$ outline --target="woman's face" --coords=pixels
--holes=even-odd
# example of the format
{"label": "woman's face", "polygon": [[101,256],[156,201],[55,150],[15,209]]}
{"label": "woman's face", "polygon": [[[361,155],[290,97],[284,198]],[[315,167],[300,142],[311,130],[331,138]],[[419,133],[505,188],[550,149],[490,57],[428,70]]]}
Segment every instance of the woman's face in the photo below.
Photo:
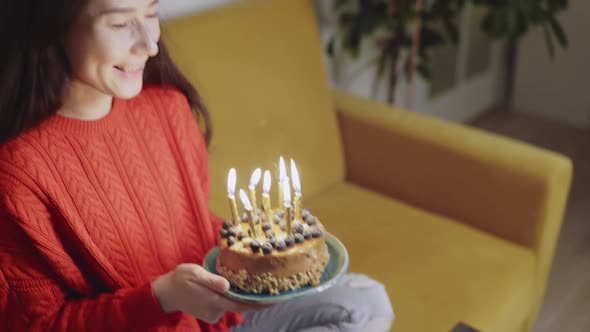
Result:
{"label": "woman's face", "polygon": [[66,52],[72,68],[73,80],[95,89],[104,94],[120,98],[130,98],[136,96],[142,89],[144,67],[148,58],[157,54],[158,50],[157,43],[160,37],[160,31],[158,13],[158,0],[89,0],[88,4],[65,41]]}

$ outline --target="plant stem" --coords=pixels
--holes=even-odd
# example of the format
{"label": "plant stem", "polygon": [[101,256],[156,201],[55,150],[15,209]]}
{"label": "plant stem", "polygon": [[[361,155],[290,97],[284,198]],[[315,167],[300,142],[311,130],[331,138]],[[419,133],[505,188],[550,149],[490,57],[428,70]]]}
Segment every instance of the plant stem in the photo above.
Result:
{"label": "plant stem", "polygon": [[[386,47],[386,55],[389,59],[390,66],[389,70],[388,85],[388,92],[387,99],[388,103],[393,105],[395,98],[395,91],[398,79],[397,70],[397,64],[399,57],[401,38],[404,32],[399,24],[395,30],[395,34]],[[393,20],[395,16],[396,8],[395,4],[395,0],[391,0],[387,2],[387,11],[386,15]]]}
{"label": "plant stem", "polygon": [[398,31],[393,39],[392,39],[388,48],[389,50],[389,59],[390,65],[389,72],[388,89],[388,93],[387,100],[389,104],[393,105],[395,101],[395,92],[397,84],[398,78],[397,66],[400,52],[401,40],[401,36],[402,31]]}
{"label": "plant stem", "polygon": [[422,21],[420,15],[423,9],[423,0],[416,0],[415,9],[418,14],[415,24],[414,31],[412,38],[412,43],[410,60],[409,75],[410,75],[409,80],[408,93],[406,102],[408,106],[408,108],[412,109],[414,100],[415,90],[415,85],[416,67],[418,59],[418,53],[420,42],[420,37]]}
{"label": "plant stem", "polygon": [[511,112],[513,107],[513,98],[515,77],[517,52],[518,52],[518,40],[514,37],[509,37],[505,46],[504,53],[504,84],[502,94],[502,98],[503,110],[507,112]]}

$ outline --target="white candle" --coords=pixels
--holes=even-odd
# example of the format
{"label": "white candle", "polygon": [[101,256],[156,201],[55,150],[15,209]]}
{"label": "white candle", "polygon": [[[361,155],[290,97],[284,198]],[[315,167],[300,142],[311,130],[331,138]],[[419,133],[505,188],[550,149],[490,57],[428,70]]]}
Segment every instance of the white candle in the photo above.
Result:
{"label": "white candle", "polygon": [[285,211],[284,218],[283,218],[286,223],[287,229],[287,234],[291,234],[292,233],[291,222],[291,193],[289,183],[289,181],[287,180],[283,182],[283,191],[284,201],[283,203]]}
{"label": "white candle", "polygon": [[299,176],[296,166],[293,160],[291,158],[291,174],[294,191],[294,199],[293,203],[294,213],[295,214],[294,218],[297,220],[301,220],[301,188]]}
{"label": "white candle", "polygon": [[281,155],[279,162],[279,181],[281,182],[285,181],[287,177],[286,170],[285,161],[284,163],[284,159]]}
{"label": "white candle", "polygon": [[269,194],[271,186],[271,176],[270,171],[266,170],[264,173],[263,180],[263,193],[265,194]]}
{"label": "white candle", "polygon": [[262,193],[263,208],[266,214],[267,220],[268,222],[272,222],[272,210],[270,200],[270,195],[269,195],[271,184],[271,177],[270,173],[267,169],[264,173],[263,184],[263,195]]}
{"label": "white candle", "polygon": [[228,180],[227,187],[228,197],[230,205],[230,209],[232,216],[234,226],[238,226],[240,221],[235,198],[236,175],[236,170],[233,168],[231,168],[228,175]]}
{"label": "white candle", "polygon": [[240,188],[239,194],[243,205],[249,216],[249,223],[252,234],[254,238],[258,239],[258,234],[254,220],[254,216],[252,206],[245,191],[241,189]]}
{"label": "white candle", "polygon": [[285,206],[289,205],[290,207],[291,199],[291,194],[290,185],[288,180],[287,180],[283,182],[283,191],[284,201],[283,201]]}
{"label": "white candle", "polygon": [[279,207],[283,204],[284,200],[283,195],[284,194],[283,189],[283,182],[287,180],[285,163],[283,158],[281,155],[279,162],[279,168],[278,189],[278,203]]}
{"label": "white candle", "polygon": [[259,182],[261,177],[261,169],[257,168],[253,173],[250,179],[249,185],[248,190],[249,188],[250,199],[254,212],[256,213],[257,206],[256,201],[256,189],[255,189]]}

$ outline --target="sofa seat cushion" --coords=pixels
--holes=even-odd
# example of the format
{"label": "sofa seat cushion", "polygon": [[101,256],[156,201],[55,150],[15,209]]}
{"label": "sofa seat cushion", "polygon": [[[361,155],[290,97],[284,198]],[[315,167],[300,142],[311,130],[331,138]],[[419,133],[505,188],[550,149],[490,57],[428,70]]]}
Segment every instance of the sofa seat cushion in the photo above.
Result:
{"label": "sofa seat cushion", "polygon": [[428,212],[348,183],[340,183],[317,195],[304,201],[304,205],[310,208],[326,226],[328,231],[338,237],[348,249],[351,260],[350,271],[368,274],[385,284],[396,314],[393,331],[413,332],[436,331],[450,331],[460,320],[484,331],[520,331],[531,307],[535,257],[532,251],[466,226],[454,220]]}

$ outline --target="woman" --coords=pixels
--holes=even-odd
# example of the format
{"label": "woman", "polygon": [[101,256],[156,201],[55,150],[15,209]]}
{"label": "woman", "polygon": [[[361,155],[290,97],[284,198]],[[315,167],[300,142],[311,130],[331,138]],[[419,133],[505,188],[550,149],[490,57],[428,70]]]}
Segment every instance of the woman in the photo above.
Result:
{"label": "woman", "polygon": [[[206,147],[212,135],[209,116],[196,91],[174,65],[160,39],[158,1],[150,0],[6,0],[0,6],[0,37],[4,44],[0,61],[0,331],[260,331],[317,330],[376,331],[388,329],[394,317],[383,286],[364,276],[348,275],[336,286],[320,295],[269,307],[262,307],[234,302],[223,296],[229,287],[228,280],[204,270],[200,265],[204,256],[214,245],[222,221],[208,211],[209,179]],[[191,110],[195,111],[203,127],[203,136]]]}

